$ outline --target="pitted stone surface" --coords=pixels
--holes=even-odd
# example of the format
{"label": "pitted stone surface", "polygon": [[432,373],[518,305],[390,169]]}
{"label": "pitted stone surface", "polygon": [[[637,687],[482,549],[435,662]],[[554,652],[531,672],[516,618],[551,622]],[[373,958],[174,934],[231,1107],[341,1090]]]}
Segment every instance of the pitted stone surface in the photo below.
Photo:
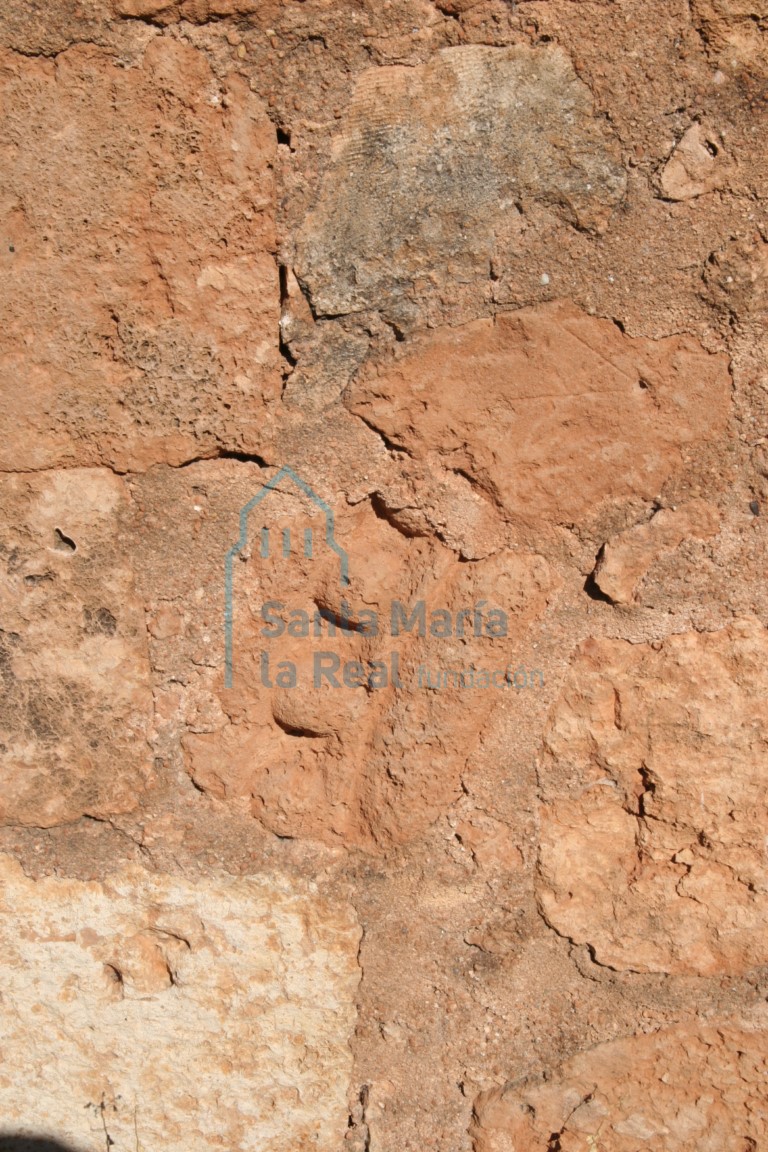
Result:
{"label": "pitted stone surface", "polygon": [[101,819],[135,808],[151,779],[152,692],[143,605],[135,590],[133,559],[124,532],[129,503],[127,490],[121,479],[105,469],[74,469],[0,477],[0,674],[4,688],[0,704],[0,822],[45,828],[79,819],[84,814]]}
{"label": "pitted stone surface", "polygon": [[352,1062],[348,1039],[354,1023],[359,930],[351,908],[324,900],[309,884],[277,876],[237,879],[213,873],[193,881],[131,868],[91,883],[52,877],[35,882],[26,878],[17,863],[4,856],[0,858],[0,965],[3,1011],[0,1015],[0,1111],[3,1127],[71,1141],[80,1152],[103,1152],[106,1143],[117,1152],[163,1147],[170,1152],[240,1149],[244,1152],[295,1152],[300,1148],[339,1152],[347,1123],[347,1086]]}
{"label": "pitted stone surface", "polygon": [[577,653],[545,736],[541,766],[542,798],[538,896],[542,913],[559,932],[592,948],[599,963],[634,971],[709,974],[745,971],[768,961],[768,872],[766,868],[764,815],[768,796],[766,777],[768,662],[768,631],[758,620],[744,618],[715,633],[685,633],[654,645],[590,639]]}
{"label": "pitted stone surface", "polygon": [[655,1152],[746,1152],[760,1148],[768,1135],[768,1036],[763,1028],[743,1028],[736,1022],[708,1025],[682,1025],[605,1044],[571,1058],[545,1084],[489,1090],[476,1100],[473,1128],[473,1152],[550,1152],[553,1147],[563,1152],[635,1152],[639,1148]]}

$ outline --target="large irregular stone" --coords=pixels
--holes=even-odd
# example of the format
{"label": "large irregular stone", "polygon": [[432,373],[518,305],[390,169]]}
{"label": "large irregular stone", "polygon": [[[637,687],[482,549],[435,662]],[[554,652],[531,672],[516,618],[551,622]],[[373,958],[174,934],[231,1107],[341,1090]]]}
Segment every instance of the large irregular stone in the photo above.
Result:
{"label": "large irregular stone", "polygon": [[625,176],[603,129],[594,116],[589,90],[577,77],[569,57],[558,47],[535,49],[520,45],[507,48],[472,46],[445,49],[421,66],[375,68],[359,79],[321,189],[318,206],[309,216],[299,238],[297,269],[319,314],[340,314],[376,308],[407,325],[418,316],[422,301],[452,293],[454,283],[486,281],[495,248],[512,244],[521,209],[531,200],[540,202],[579,228],[602,231],[625,190]]}
{"label": "large irregular stone", "polygon": [[0,60],[1,149],[0,210],[2,289],[0,293],[0,412],[5,433],[0,451],[0,468],[8,470],[105,463],[121,470],[140,470],[159,460],[177,463],[224,448],[251,450],[266,433],[268,399],[279,395],[278,346],[279,288],[274,259],[272,161],[275,134],[259,102],[242,79],[233,76],[224,89],[201,53],[178,41],[159,36],[148,45],[140,68],[125,68],[109,52],[81,45],[48,62],[6,54]]}
{"label": "large irregular stone", "polygon": [[684,447],[717,437],[724,430],[730,402],[730,383],[726,356],[708,354],[689,336],[656,341],[627,338],[614,323],[589,316],[567,302],[557,302],[415,337],[362,373],[346,394],[349,408],[418,460],[432,460],[448,471],[470,477],[506,514],[538,523],[542,519],[569,522],[584,520],[602,500],[634,496],[652,500],[681,463]]}
{"label": "large irregular stone", "polygon": [[709,1025],[695,1024],[670,1027],[653,1034],[606,1043],[568,1060],[546,1083],[491,1089],[476,1100],[471,1134],[474,1152],[608,1152],[693,1152],[756,1152],[768,1138],[768,1032],[730,1022]]}
{"label": "large irregular stone", "polygon": [[143,605],[136,595],[131,557],[123,532],[128,503],[124,482],[105,469],[73,469],[30,475],[0,477],[0,674],[4,685],[0,710],[0,822],[45,827],[78,819],[83,813],[102,818],[135,807],[150,772],[148,735],[153,711]]}
{"label": "large irregular stone", "polygon": [[306,883],[276,876],[238,879],[216,874],[189,880],[131,868],[110,875],[102,884],[53,877],[31,882],[12,859],[0,856],[0,982],[5,1009],[0,1016],[0,1112],[4,1129],[72,1142],[78,1152],[136,1152],[137,1148],[185,1152],[240,1149],[244,1152],[294,1152],[301,1148],[338,1152],[347,1126],[347,1090],[352,1067],[348,1039],[354,1023],[359,930],[351,907],[331,905]]}
{"label": "large irregular stone", "polygon": [[[288,475],[247,516],[247,541],[232,561],[232,684],[226,683],[224,621],[225,556],[239,542],[239,514],[276,472],[234,461],[215,461],[178,469],[153,470],[132,483],[139,514],[133,530],[141,583],[150,606],[151,652],[157,676],[158,725],[169,746],[183,744],[186,766],[196,785],[237,811],[246,809],[280,836],[312,837],[336,844],[369,846],[405,842],[420,834],[462,794],[461,778],[471,767],[494,709],[519,710],[542,685],[543,669],[528,666],[515,682],[530,625],[544,612],[558,581],[545,559],[531,552],[504,550],[466,564],[434,538],[403,535],[365,501],[353,508],[334,502],[335,540],[348,554],[349,586],[341,587],[340,556],[327,546],[324,515]],[[506,634],[488,632],[492,612],[504,611]],[[305,531],[313,530],[313,557],[304,556]],[[268,555],[262,555],[262,530],[270,532]],[[322,499],[328,495],[325,485],[308,476]],[[289,532],[290,555],[283,556],[284,532]]]}
{"label": "large irregular stone", "polygon": [[548,922],[562,934],[591,948],[598,962],[622,970],[699,974],[738,973],[768,962],[768,872],[765,849],[765,813],[768,800],[768,711],[768,631],[757,620],[747,617],[711,634],[686,633],[649,646],[618,640],[589,640],[579,648],[548,728],[540,769],[542,790],[538,900]]}
{"label": "large irregular stone", "polygon": [[637,585],[660,553],[674,549],[688,538],[707,539],[718,531],[720,519],[717,509],[703,500],[695,500],[678,508],[661,509],[647,522],[633,527],[606,542],[594,573],[595,585],[615,604],[628,604],[632,602]]}

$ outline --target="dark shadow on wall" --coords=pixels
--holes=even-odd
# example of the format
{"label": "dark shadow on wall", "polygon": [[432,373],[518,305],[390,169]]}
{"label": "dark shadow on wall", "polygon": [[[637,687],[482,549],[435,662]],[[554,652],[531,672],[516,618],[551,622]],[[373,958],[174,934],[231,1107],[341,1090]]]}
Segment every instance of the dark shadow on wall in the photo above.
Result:
{"label": "dark shadow on wall", "polygon": [[8,1132],[0,1132],[0,1152],[81,1152],[73,1146],[51,1138],[30,1136],[26,1134],[16,1134]]}

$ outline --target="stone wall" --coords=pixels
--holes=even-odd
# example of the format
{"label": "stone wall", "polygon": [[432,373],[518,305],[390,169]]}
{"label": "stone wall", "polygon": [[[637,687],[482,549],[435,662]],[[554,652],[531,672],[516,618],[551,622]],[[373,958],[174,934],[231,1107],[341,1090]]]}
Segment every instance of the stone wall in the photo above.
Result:
{"label": "stone wall", "polygon": [[87,1152],[638,1152],[757,1152],[768,1145],[768,867],[766,863],[768,590],[768,215],[768,5],[751,0],[8,0],[0,13],[0,953],[0,1149]]}

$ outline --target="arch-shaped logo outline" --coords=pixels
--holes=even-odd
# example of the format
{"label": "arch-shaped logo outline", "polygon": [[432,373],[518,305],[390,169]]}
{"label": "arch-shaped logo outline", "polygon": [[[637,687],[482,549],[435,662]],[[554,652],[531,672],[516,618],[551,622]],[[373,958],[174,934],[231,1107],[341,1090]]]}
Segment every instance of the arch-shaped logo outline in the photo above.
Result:
{"label": "arch-shaped logo outline", "polygon": [[233,679],[233,560],[247,546],[248,518],[252,510],[268,495],[275,490],[280,481],[286,477],[292,480],[309,499],[324,512],[326,523],[326,543],[340,558],[340,585],[345,588],[349,583],[348,566],[348,554],[335,539],[335,516],[330,506],[323,500],[289,466],[284,465],[279,470],[241,510],[239,516],[239,540],[227,551],[225,559],[225,604],[224,621],[225,643],[225,688],[231,688]]}

